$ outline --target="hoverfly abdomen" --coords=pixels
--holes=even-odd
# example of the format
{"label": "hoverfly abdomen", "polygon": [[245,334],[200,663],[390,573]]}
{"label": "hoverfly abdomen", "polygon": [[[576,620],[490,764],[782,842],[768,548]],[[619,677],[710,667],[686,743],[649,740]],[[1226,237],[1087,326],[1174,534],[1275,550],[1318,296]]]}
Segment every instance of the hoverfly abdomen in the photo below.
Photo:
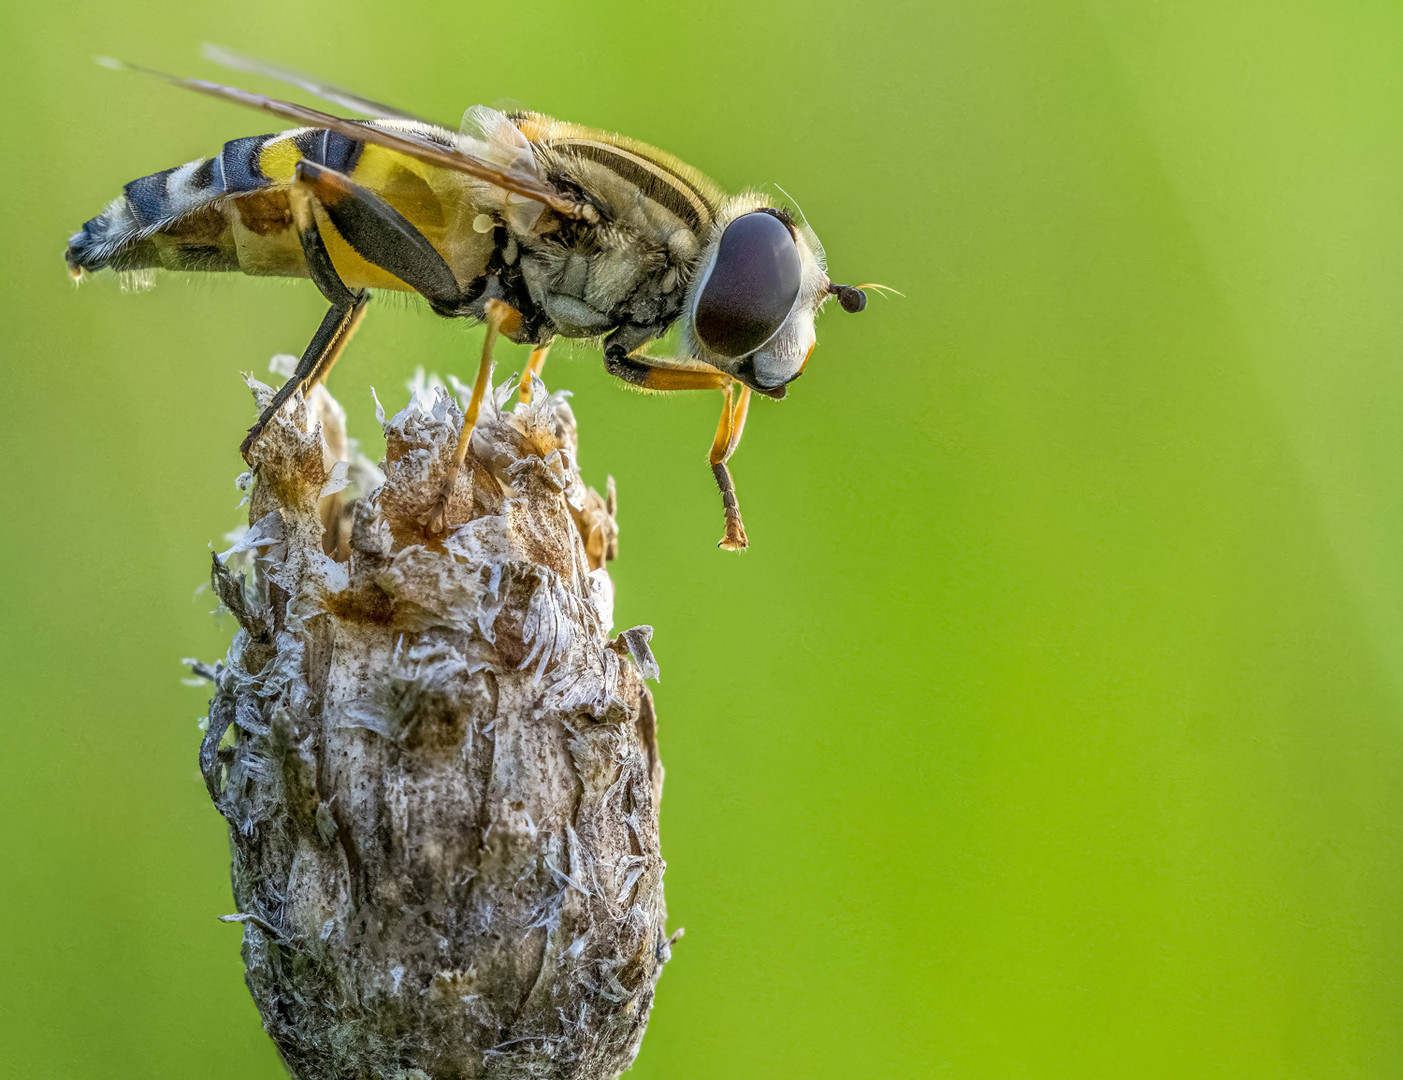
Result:
{"label": "hoverfly abdomen", "polygon": [[285,186],[298,159],[346,172],[354,170],[364,144],[338,132],[308,129],[228,141],[217,155],[139,178],[125,185],[123,194],[70,239],[66,257],[72,271],[165,269],[183,271],[240,271],[253,274],[302,274],[301,256]]}
{"label": "hoverfly abdomen", "polygon": [[235,271],[241,269],[228,218],[215,203],[228,195],[256,190],[268,184],[251,158],[267,137],[230,141],[218,157],[201,159],[129,182],[121,195],[70,239],[66,257],[72,271],[111,269],[122,271],[153,269]]}

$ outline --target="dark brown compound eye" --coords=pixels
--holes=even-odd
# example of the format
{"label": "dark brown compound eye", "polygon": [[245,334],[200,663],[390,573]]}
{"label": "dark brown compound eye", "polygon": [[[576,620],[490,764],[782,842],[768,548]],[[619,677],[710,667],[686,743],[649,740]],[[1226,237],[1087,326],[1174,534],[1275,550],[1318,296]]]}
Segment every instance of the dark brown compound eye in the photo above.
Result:
{"label": "dark brown compound eye", "polygon": [[759,349],[780,329],[792,309],[800,287],[802,270],[796,243],[788,226],[777,216],[765,211],[754,211],[737,218],[723,232],[715,259],[699,292],[694,311],[694,325],[697,336],[708,348],[726,357],[742,357]]}

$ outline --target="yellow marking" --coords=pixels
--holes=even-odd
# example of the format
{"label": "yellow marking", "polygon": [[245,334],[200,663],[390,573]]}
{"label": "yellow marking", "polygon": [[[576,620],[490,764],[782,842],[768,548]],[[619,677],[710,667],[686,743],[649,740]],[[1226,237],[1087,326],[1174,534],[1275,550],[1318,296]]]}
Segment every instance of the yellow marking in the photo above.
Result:
{"label": "yellow marking", "polygon": [[810,346],[807,352],[799,370],[799,374],[802,374],[813,353],[816,346],[816,339]]}
{"label": "yellow marking", "polygon": [[[460,185],[456,176],[392,150],[372,144],[366,144],[349,176],[358,184],[382,197],[420,231],[441,254],[445,254],[446,218],[443,198],[433,187],[434,180],[457,189]],[[345,284],[352,289],[367,288],[413,292],[409,285],[364,258],[336,231],[324,212],[319,212],[316,219],[333,266]],[[335,176],[325,175],[321,182],[329,199],[340,187]]]}
{"label": "yellow marking", "polygon": [[455,187],[460,187],[455,177],[445,176],[445,171],[375,144],[366,144],[349,176],[357,183],[377,193],[392,205],[433,242],[443,230],[447,217],[442,199],[435,187],[435,181],[447,181]]}
{"label": "yellow marking", "polygon": [[302,157],[292,137],[289,133],[268,141],[260,150],[258,163],[261,171],[271,181],[285,183],[291,181],[296,164]]}
{"label": "yellow marking", "polygon": [[338,275],[348,288],[355,289],[367,288],[409,292],[414,292],[405,282],[365,259],[351,247],[331,223],[324,210],[317,208],[318,226],[329,257]]}

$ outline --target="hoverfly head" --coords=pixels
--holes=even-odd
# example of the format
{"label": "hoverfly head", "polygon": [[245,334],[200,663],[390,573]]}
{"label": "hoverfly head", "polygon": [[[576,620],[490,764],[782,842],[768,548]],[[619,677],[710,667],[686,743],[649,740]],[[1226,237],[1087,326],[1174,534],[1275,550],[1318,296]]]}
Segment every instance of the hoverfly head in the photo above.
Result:
{"label": "hoverfly head", "polygon": [[830,295],[837,295],[849,311],[846,289],[860,297],[862,292],[847,286],[832,286],[827,277],[823,250],[812,230],[784,209],[771,207],[755,194],[736,198],[723,210],[701,255],[689,287],[683,323],[683,349],[693,357],[730,374],[757,392],[778,398],[785,396],[785,386],[800,374],[815,344],[814,316]]}

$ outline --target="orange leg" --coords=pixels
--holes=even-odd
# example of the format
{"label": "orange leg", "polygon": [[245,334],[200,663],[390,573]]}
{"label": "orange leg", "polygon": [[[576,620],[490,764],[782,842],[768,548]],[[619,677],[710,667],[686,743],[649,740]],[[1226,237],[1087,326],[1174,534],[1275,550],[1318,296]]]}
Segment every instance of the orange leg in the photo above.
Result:
{"label": "orange leg", "polygon": [[511,333],[520,326],[520,314],[503,301],[489,300],[486,304],[486,332],[479,368],[456,445],[454,456],[438,497],[431,510],[426,523],[430,533],[441,534],[446,530],[446,510],[471,441],[471,435],[488,387],[493,363],[493,350],[497,337],[503,332]]}
{"label": "orange leg", "polygon": [[612,374],[645,390],[662,392],[698,389],[722,389],[724,396],[723,410],[709,457],[713,473],[721,493],[726,522],[724,535],[718,546],[726,550],[744,550],[748,544],[733,480],[726,463],[736,448],[744,426],[751,394],[750,388],[740,385],[727,374],[711,367],[648,357],[635,353],[624,356],[611,356],[606,352],[606,365]]}
{"label": "orange leg", "polygon": [[550,341],[533,349],[526,368],[523,372],[519,386],[519,401],[524,404],[530,404],[532,395],[531,381],[533,375],[539,377],[547,357],[550,347]]}
{"label": "orange leg", "polygon": [[726,523],[725,532],[718,546],[725,550],[744,550],[748,544],[733,481],[726,464],[738,443],[744,427],[751,390],[742,386],[738,394],[734,394],[734,383],[725,387],[722,413],[709,458],[716,481],[721,492]]}
{"label": "orange leg", "polygon": [[725,461],[734,453],[743,432],[751,396],[751,389],[742,385],[739,389],[736,399],[733,416],[731,437],[728,443],[725,455]]}

